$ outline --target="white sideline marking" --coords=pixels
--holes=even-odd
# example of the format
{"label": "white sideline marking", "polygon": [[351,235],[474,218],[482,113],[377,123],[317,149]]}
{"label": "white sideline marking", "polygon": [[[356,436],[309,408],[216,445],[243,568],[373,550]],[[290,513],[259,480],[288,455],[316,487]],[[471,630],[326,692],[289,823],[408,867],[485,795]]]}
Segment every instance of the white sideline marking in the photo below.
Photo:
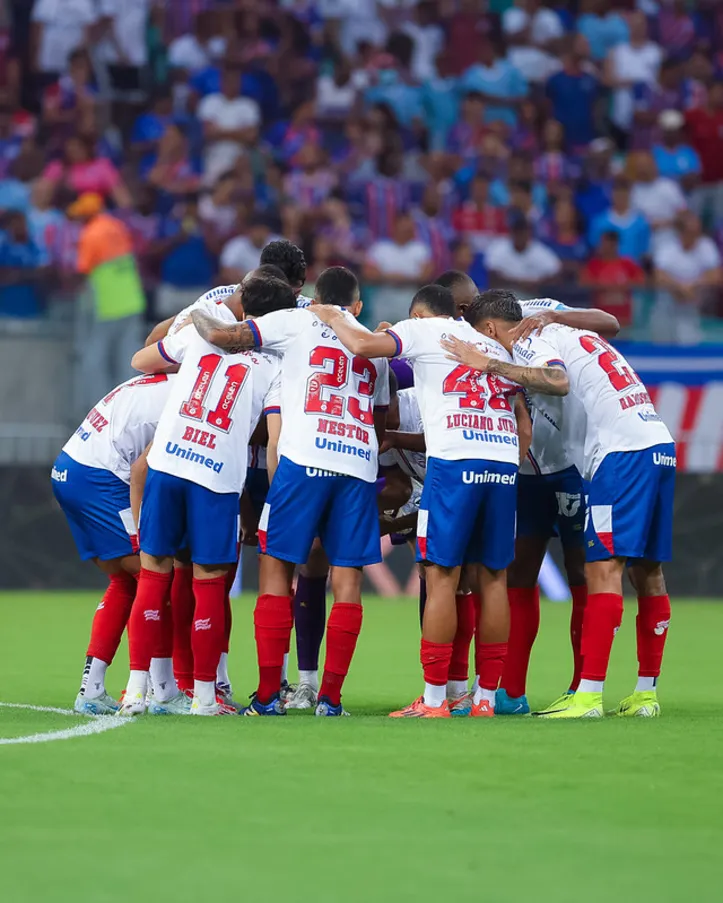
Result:
{"label": "white sideline marking", "polygon": [[[0,745],[11,745],[47,742],[97,734],[123,726],[131,722],[133,718],[121,718],[111,715],[101,715],[97,716],[91,716],[87,722],[71,728],[17,737],[5,738],[0,738]],[[78,714],[72,710],[27,704],[9,703],[0,702],[0,708],[12,708],[42,712],[47,712],[72,716]]]}

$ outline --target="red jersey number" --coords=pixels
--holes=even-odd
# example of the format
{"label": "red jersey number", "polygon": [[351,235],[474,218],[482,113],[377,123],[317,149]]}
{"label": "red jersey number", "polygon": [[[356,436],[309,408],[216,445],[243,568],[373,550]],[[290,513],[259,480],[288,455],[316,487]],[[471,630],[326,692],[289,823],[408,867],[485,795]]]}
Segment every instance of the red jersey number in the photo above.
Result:
{"label": "red jersey number", "polygon": [[311,351],[309,361],[310,367],[323,368],[323,372],[315,373],[308,378],[305,406],[305,412],[340,418],[344,416],[344,397],[333,393],[332,389],[339,389],[346,385],[348,378],[348,359],[345,353],[339,348],[319,346]]}
{"label": "red jersey number", "polygon": [[610,345],[600,337],[585,335],[578,339],[583,349],[589,353],[598,355],[598,364],[605,373],[614,389],[618,392],[623,391],[640,382],[635,373],[628,368]]}
{"label": "red jersey number", "polygon": [[485,411],[488,403],[491,410],[510,412],[512,409],[508,398],[504,395],[500,394],[503,390],[499,379],[495,376],[482,373],[465,365],[459,365],[448,374],[443,383],[443,391],[445,395],[459,395],[459,408],[467,410]]}
{"label": "red jersey number", "polygon": [[374,426],[373,407],[373,399],[377,377],[376,367],[368,359],[357,356],[352,360],[352,372],[361,377],[358,387],[359,396],[370,399],[366,408],[362,408],[359,398],[353,396],[349,398],[349,412],[353,418],[368,426]]}
{"label": "red jersey number", "polygon": [[205,420],[212,426],[225,432],[229,431],[232,425],[232,412],[249,371],[248,366],[239,363],[229,366],[225,371],[226,382],[217,406],[213,411],[207,412],[204,403],[222,360],[222,356],[217,354],[208,354],[201,357],[198,364],[199,374],[191,392],[190,398],[181,405],[180,414],[185,417],[199,421]]}

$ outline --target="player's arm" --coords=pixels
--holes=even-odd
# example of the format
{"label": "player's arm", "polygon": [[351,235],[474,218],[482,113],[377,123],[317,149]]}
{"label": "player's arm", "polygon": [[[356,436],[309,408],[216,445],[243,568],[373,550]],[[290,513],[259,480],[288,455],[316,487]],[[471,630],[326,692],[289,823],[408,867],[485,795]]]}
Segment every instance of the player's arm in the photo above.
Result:
{"label": "player's arm", "polygon": [[520,465],[526,457],[532,442],[532,422],[525,398],[521,393],[517,395],[515,402],[515,414],[517,425],[520,459]]}
{"label": "player's arm", "polygon": [[150,346],[147,346],[135,353],[131,361],[131,365],[134,369],[144,373],[153,373],[174,371],[178,369],[179,363],[167,351],[162,340]]}
{"label": "player's arm", "polygon": [[412,512],[395,518],[380,517],[380,532],[381,536],[387,535],[393,533],[400,533],[410,529],[416,533],[418,518],[418,512]]}
{"label": "player's arm", "polygon": [[477,349],[473,344],[460,340],[452,335],[441,340],[440,344],[447,353],[448,358],[485,373],[502,376],[528,389],[550,395],[565,396],[569,391],[569,382],[566,371],[561,366],[551,365],[538,367],[517,365],[489,357]]}
{"label": "player's arm", "polygon": [[146,339],[144,345],[146,347],[153,345],[165,338],[170,328],[174,321],[175,317],[169,317],[169,318],[161,322],[154,327]]}
{"label": "player's arm", "polygon": [[371,333],[359,328],[347,319],[340,308],[333,307],[329,305],[311,305],[308,309],[315,317],[330,326],[334,331],[343,345],[353,354],[368,358],[381,357],[391,358],[397,354],[397,341],[388,333]]}
{"label": "player's arm", "polygon": [[280,413],[268,413],[266,419],[268,435],[267,450],[267,465],[269,484],[271,484],[278,465],[278,445],[282,422]]}
{"label": "player's arm", "polygon": [[253,321],[243,321],[232,324],[225,323],[212,317],[207,313],[201,310],[192,310],[191,319],[198,333],[209,343],[232,353],[250,350],[260,346],[258,330],[254,333],[254,328],[249,324]]}
{"label": "player's arm", "polygon": [[379,512],[394,511],[402,507],[410,499],[412,492],[412,484],[408,475],[404,473],[398,465],[387,467],[382,467],[381,474],[384,478],[383,487],[378,493],[377,498]]}
{"label": "player's arm", "polygon": [[152,441],[131,466],[130,475],[130,498],[131,510],[136,529],[138,531],[140,516],[140,511],[147,473],[148,467],[147,458],[152,445]]}
{"label": "player's arm", "polygon": [[512,333],[513,343],[521,342],[533,334],[538,334],[548,325],[555,323],[582,330],[593,331],[606,338],[615,338],[619,332],[620,325],[616,317],[604,311],[596,309],[544,309],[524,318]]}
{"label": "player's arm", "polygon": [[415,452],[426,453],[426,445],[424,433],[414,433],[395,430],[387,430],[385,434],[385,448],[389,449],[393,448]]}

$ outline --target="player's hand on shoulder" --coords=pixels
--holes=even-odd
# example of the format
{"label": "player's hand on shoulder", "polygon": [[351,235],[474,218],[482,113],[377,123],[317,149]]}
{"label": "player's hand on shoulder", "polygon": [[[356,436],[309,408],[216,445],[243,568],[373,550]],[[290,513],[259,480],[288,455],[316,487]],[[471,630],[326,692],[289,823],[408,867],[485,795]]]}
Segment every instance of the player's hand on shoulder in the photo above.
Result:
{"label": "player's hand on shoulder", "polygon": [[452,360],[465,364],[475,369],[486,372],[489,366],[491,359],[477,348],[472,343],[461,340],[453,335],[448,335],[440,340],[440,344],[447,353],[447,357]]}
{"label": "player's hand on shoulder", "polygon": [[312,304],[306,309],[322,322],[329,325],[337,318],[341,315],[341,310],[331,305],[319,304]]}
{"label": "player's hand on shoulder", "polygon": [[550,310],[542,310],[530,316],[525,317],[513,331],[511,335],[514,344],[523,341],[533,334],[539,335],[546,326],[556,322],[555,312]]}
{"label": "player's hand on shoulder", "polygon": [[392,327],[391,323],[387,321],[381,321],[373,332],[378,333],[384,332]]}

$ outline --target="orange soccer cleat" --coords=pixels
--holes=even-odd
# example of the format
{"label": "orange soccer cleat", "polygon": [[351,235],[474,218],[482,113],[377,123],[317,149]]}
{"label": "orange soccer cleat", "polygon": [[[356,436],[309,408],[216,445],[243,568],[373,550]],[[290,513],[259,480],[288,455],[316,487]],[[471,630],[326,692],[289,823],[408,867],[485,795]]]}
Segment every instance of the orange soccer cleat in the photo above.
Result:
{"label": "orange soccer cleat", "polygon": [[472,717],[493,717],[495,713],[494,709],[494,705],[485,699],[481,699],[479,703],[473,703],[470,715]]}
{"label": "orange soccer cleat", "polygon": [[427,706],[424,702],[424,697],[420,696],[418,699],[403,709],[390,713],[389,717],[396,718],[451,718],[449,706],[446,700],[440,707],[433,707]]}

